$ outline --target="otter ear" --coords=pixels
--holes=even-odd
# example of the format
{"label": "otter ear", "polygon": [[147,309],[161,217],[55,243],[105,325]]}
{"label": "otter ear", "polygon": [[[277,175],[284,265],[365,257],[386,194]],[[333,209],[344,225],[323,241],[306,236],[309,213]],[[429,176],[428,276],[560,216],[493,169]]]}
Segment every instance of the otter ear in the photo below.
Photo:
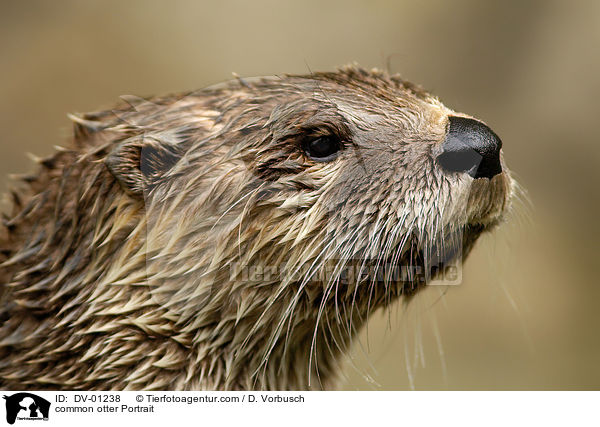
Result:
{"label": "otter ear", "polygon": [[143,196],[144,192],[158,184],[183,155],[182,148],[170,143],[166,143],[149,137],[140,136],[125,140],[114,147],[105,159],[106,166],[126,192],[136,196]]}

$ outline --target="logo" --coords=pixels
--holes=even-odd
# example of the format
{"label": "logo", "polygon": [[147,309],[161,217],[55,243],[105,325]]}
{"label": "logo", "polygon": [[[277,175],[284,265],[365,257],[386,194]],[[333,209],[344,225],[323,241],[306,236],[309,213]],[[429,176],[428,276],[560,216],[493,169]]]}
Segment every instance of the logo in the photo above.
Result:
{"label": "logo", "polygon": [[14,424],[16,420],[43,420],[47,421],[49,416],[50,402],[34,394],[23,392],[21,393],[17,393],[10,396],[2,396],[6,401],[6,419],[9,424]]}

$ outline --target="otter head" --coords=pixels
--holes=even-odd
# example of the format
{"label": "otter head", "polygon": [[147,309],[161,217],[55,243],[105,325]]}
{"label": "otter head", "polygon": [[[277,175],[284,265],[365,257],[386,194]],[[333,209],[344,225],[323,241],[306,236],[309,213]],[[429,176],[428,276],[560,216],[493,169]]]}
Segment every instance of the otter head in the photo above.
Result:
{"label": "otter head", "polygon": [[[262,381],[263,387],[302,388],[315,370],[321,380],[332,370],[328,354],[341,352],[369,311],[401,295],[411,296],[450,263],[465,257],[479,235],[499,222],[510,201],[511,180],[502,159],[500,138],[483,122],[448,108],[423,89],[386,73],[349,67],[338,72],[236,81],[166,101],[134,102],[134,108],[118,111],[119,120],[111,129],[124,135],[105,160],[109,169],[130,195],[144,201],[146,218],[144,244],[146,279],[154,299],[178,326],[179,340],[196,348],[198,364],[222,363],[225,387],[251,387]],[[297,369],[313,356],[319,358],[319,368]],[[210,354],[221,353],[221,362],[214,362]]]}

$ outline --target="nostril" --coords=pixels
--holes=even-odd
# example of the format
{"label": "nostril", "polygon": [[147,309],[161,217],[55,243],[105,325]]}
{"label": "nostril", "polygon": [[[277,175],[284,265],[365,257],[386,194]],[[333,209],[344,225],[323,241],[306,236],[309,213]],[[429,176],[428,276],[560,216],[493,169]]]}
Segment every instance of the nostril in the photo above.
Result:
{"label": "nostril", "polygon": [[461,117],[449,116],[450,125],[446,137],[442,145],[442,152],[437,158],[438,163],[446,170],[453,172],[464,172],[475,178],[490,178],[502,172],[500,161],[500,151],[502,143],[499,137],[486,125],[476,120]]}
{"label": "nostril", "polygon": [[460,147],[459,149],[443,151],[437,158],[438,163],[446,170],[452,172],[465,172],[474,177],[483,158],[484,157],[473,149]]}

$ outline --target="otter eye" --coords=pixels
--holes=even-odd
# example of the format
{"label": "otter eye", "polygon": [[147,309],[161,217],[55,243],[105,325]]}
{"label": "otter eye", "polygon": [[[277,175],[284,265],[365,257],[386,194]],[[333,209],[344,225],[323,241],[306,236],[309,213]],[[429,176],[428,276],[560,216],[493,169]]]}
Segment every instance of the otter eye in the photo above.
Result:
{"label": "otter eye", "polygon": [[341,148],[341,143],[338,138],[331,136],[324,136],[308,140],[304,145],[304,149],[308,156],[315,160],[324,162],[333,160],[337,155],[338,152]]}

